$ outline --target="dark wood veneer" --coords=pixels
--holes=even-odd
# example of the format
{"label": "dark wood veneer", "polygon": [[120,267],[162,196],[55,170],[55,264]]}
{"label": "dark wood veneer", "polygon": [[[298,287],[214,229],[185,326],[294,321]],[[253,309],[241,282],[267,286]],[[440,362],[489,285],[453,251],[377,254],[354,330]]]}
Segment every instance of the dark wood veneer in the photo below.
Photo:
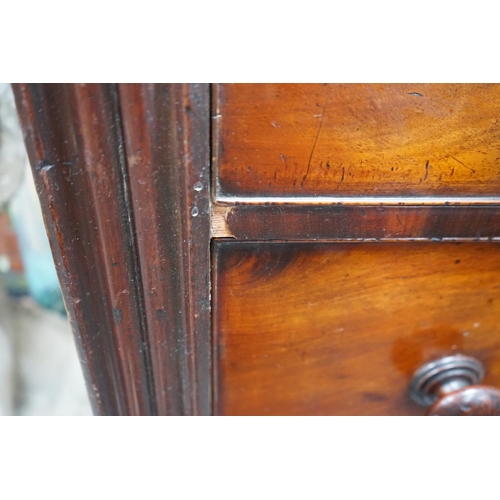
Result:
{"label": "dark wood veneer", "polygon": [[125,136],[125,141],[139,252],[140,267],[145,297],[145,306],[159,414],[209,414],[211,410],[211,390],[210,375],[211,363],[209,275],[210,264],[209,239],[209,85],[142,85],[120,84],[119,89]]}
{"label": "dark wood veneer", "polygon": [[[14,90],[28,152],[68,312],[75,335],[95,413],[106,415],[310,414],[417,414],[422,412],[405,394],[413,369],[434,356],[470,350],[487,366],[487,383],[499,384],[498,339],[498,244],[500,237],[500,204],[496,149],[499,143],[500,86],[315,86],[252,85],[245,87],[214,86],[212,108],[209,84],[16,84]],[[326,166],[335,155],[346,155],[349,165]],[[343,115],[349,123],[339,130]],[[364,122],[359,132],[353,124]]]}
{"label": "dark wood veneer", "polygon": [[[209,166],[209,85],[122,85],[90,84],[14,84],[17,105],[68,312],[75,334],[95,413],[110,415],[207,414],[211,412],[210,379],[208,170]],[[122,136],[121,112],[124,119],[125,142]],[[197,181],[204,186],[199,192],[194,186]]]}
{"label": "dark wood veneer", "polygon": [[13,86],[29,156],[69,317],[75,334],[94,410],[98,414],[114,415],[127,414],[155,414],[156,408],[146,327],[144,320],[141,278],[137,264],[137,251],[133,233],[132,210],[127,194],[128,182],[119,119],[119,107],[116,87],[112,85],[21,85]]}
{"label": "dark wood veneer", "polygon": [[219,235],[244,240],[354,240],[372,239],[376,240],[395,239],[425,239],[429,240],[452,239],[494,239],[500,237],[500,211],[495,206],[378,206],[320,205],[301,204],[294,205],[277,204],[268,206],[262,205],[234,205],[221,208],[218,212],[225,221],[227,229]]}

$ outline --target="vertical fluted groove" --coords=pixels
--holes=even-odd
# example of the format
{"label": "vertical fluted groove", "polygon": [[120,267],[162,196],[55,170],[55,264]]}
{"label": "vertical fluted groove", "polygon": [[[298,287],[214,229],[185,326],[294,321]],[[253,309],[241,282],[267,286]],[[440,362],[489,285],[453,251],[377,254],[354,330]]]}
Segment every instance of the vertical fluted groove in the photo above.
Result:
{"label": "vertical fluted groove", "polygon": [[211,368],[209,254],[209,87],[205,84],[121,84],[119,90],[133,207],[136,223],[138,248],[144,291],[149,340],[159,415],[211,414]]}

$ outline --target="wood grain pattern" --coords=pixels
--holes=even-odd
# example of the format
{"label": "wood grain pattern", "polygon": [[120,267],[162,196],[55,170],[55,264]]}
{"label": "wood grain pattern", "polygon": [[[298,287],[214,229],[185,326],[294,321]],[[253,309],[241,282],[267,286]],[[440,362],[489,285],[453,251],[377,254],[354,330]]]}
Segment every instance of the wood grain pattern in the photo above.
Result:
{"label": "wood grain pattern", "polygon": [[[21,84],[14,86],[19,113],[68,312],[74,330],[95,412],[102,415],[189,415],[226,414],[424,414],[406,395],[412,372],[429,359],[458,352],[478,357],[487,369],[485,384],[500,386],[499,335],[500,274],[498,169],[500,92],[498,85],[255,85],[218,87],[213,115],[216,203],[210,208],[210,118],[209,85],[181,84]],[[214,316],[210,318],[210,235],[236,239],[213,242]],[[429,243],[446,239],[490,241],[486,243]],[[371,198],[367,207],[351,201]],[[383,196],[391,198],[392,206],[384,206]],[[424,242],[386,242],[415,239]],[[401,207],[398,196],[408,200]]]}
{"label": "wood grain pattern", "polygon": [[209,85],[167,84],[119,84],[119,90],[130,179],[132,204],[134,211],[149,337],[159,414],[211,414],[211,370],[209,213]]}
{"label": "wood grain pattern", "polygon": [[[229,237],[241,240],[372,240],[419,239],[436,240],[445,239],[474,240],[481,239],[488,240],[500,238],[500,210],[493,206],[388,206],[314,205],[310,204],[298,205],[275,204],[271,205],[231,205],[217,211],[217,227],[214,227],[214,236]],[[222,217],[226,224],[220,221]]]}
{"label": "wood grain pattern", "polygon": [[228,415],[423,415],[426,409],[413,403],[407,393],[410,380],[415,370],[429,360],[458,352],[473,356],[484,364],[486,372],[485,385],[500,386],[500,246],[494,243],[281,243],[215,242],[214,301],[216,414]]}
{"label": "wood grain pattern", "polygon": [[267,196],[274,197],[315,196],[354,197],[375,196],[405,197],[422,196],[498,196],[500,188],[500,84],[221,84],[215,90],[216,109],[213,114],[218,196]]}

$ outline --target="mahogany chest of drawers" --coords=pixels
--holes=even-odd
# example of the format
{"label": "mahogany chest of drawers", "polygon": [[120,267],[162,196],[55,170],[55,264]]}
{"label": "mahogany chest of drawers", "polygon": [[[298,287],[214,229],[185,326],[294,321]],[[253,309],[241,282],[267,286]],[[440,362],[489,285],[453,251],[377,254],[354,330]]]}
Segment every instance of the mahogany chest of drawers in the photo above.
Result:
{"label": "mahogany chest of drawers", "polygon": [[495,414],[500,408],[494,386],[500,386],[500,203],[500,85],[444,84],[214,84],[26,85],[15,85],[17,104],[68,311],[76,337],[96,414],[141,415],[424,415],[429,404],[441,401],[442,412]]}

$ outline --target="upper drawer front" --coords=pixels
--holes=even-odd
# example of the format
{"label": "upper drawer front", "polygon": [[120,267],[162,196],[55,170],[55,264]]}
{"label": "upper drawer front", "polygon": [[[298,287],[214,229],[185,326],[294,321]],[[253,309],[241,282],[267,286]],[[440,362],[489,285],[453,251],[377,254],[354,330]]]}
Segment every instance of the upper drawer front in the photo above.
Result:
{"label": "upper drawer front", "polygon": [[215,87],[215,143],[218,189],[219,196],[254,197],[260,196],[409,197],[436,196],[445,197],[497,196],[500,191],[500,84],[223,84]]}

